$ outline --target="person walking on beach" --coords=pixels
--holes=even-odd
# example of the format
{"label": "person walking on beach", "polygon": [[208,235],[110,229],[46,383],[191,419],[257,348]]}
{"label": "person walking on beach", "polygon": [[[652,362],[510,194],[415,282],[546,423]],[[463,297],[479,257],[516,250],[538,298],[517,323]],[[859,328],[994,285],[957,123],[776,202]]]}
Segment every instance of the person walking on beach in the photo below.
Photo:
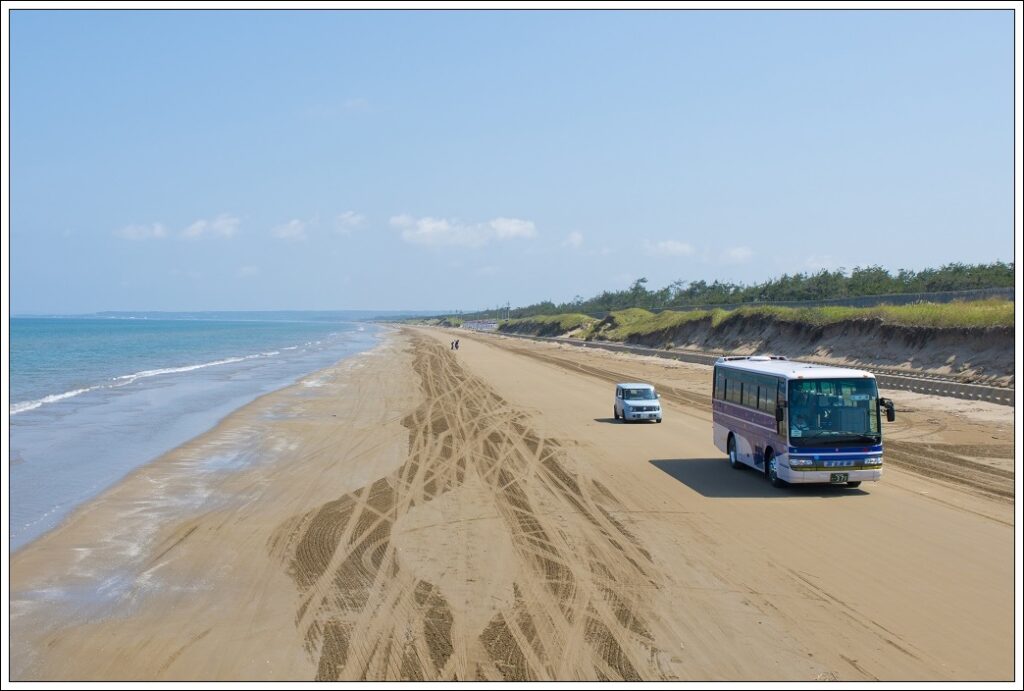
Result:
{"label": "person walking on beach", "polygon": [[453,350],[455,349],[455,342],[454,340],[450,342],[450,349]]}
{"label": "person walking on beach", "polygon": [[459,339],[456,339],[454,343],[454,347],[456,351],[457,350],[459,349]]}

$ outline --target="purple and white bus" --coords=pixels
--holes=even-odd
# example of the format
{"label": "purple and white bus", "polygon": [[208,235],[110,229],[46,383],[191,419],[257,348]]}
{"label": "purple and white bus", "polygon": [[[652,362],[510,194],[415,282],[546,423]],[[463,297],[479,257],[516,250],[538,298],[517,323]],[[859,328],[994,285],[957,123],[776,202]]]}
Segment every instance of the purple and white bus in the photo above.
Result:
{"label": "purple and white bus", "polygon": [[858,487],[863,480],[876,481],[882,477],[883,452],[881,430],[881,409],[885,409],[887,421],[896,419],[892,400],[879,397],[874,375],[865,371],[803,363],[772,356],[719,357],[714,367],[713,390],[713,433],[715,446],[727,453],[731,467],[740,469],[747,465],[761,470],[773,486],[780,487],[788,483],[830,483]]}

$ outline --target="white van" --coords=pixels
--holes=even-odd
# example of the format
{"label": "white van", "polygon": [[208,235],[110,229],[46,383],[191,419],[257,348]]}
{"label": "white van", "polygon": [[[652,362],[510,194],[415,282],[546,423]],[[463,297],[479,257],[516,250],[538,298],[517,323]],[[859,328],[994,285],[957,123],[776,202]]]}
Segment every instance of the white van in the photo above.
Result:
{"label": "white van", "polygon": [[616,387],[614,406],[614,416],[616,420],[621,419],[625,422],[640,420],[653,420],[658,423],[662,423],[662,412],[658,393],[652,385],[643,383],[618,383]]}

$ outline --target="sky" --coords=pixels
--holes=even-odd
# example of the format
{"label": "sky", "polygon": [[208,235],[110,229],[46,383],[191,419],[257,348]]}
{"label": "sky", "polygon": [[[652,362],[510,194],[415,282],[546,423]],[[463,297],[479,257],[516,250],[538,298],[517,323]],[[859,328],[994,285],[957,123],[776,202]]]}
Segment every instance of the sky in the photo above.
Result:
{"label": "sky", "polygon": [[952,262],[1013,261],[1014,15],[1002,11],[13,11],[10,16],[10,313],[73,314],[107,310],[368,309],[470,310],[590,296],[646,278],[651,289],[680,280],[759,282],[784,274],[873,265],[919,270]]}

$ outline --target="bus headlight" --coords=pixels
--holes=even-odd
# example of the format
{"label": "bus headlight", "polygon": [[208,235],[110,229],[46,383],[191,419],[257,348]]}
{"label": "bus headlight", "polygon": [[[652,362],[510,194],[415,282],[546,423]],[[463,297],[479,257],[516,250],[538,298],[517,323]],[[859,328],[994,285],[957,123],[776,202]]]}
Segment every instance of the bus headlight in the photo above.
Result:
{"label": "bus headlight", "polygon": [[790,467],[799,467],[812,466],[815,462],[811,459],[800,459],[790,458],[789,463]]}
{"label": "bus headlight", "polygon": [[864,465],[881,465],[884,459],[880,456],[876,457],[869,457],[864,459]]}

